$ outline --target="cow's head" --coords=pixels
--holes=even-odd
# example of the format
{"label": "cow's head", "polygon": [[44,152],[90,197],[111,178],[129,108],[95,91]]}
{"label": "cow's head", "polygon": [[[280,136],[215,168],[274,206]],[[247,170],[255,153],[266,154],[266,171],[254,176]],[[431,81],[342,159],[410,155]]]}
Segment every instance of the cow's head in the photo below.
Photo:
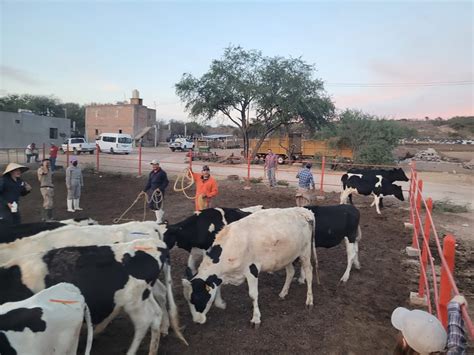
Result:
{"label": "cow's head", "polygon": [[394,168],[392,172],[392,181],[409,181],[409,180],[402,168]]}
{"label": "cow's head", "polygon": [[222,282],[222,280],[215,275],[211,275],[205,280],[198,277],[191,280],[182,279],[184,297],[187,301],[192,315],[193,321],[200,324],[204,324],[206,321],[206,316],[215,298],[217,289]]}
{"label": "cow's head", "polygon": [[392,192],[395,197],[401,201],[404,201],[403,190],[402,192],[402,187],[394,184],[392,184]]}

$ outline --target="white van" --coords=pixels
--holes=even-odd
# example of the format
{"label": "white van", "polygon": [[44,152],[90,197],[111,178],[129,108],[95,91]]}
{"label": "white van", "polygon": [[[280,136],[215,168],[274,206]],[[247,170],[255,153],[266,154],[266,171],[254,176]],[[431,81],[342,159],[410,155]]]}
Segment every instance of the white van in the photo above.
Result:
{"label": "white van", "polygon": [[132,150],[132,138],[129,134],[113,133],[103,133],[96,139],[96,143],[99,147],[100,152],[108,152],[112,154],[117,153],[122,153],[129,154]]}

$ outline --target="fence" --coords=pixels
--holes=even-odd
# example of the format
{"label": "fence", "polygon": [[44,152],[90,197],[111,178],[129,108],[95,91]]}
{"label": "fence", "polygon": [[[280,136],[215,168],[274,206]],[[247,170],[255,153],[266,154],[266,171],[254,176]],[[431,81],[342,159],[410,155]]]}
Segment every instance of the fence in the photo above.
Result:
{"label": "fence", "polygon": [[[420,273],[417,292],[411,294],[411,299],[416,303],[426,304],[430,313],[433,313],[433,307],[440,322],[446,327],[448,322],[447,309],[448,304],[453,295],[459,295],[459,290],[454,279],[455,253],[455,240],[454,236],[449,234],[445,236],[441,243],[434,221],[432,213],[433,203],[432,199],[423,197],[423,181],[419,179],[416,170],[416,165],[413,161],[410,168],[410,175],[411,173],[409,196],[410,208],[410,224],[408,224],[413,230],[412,243],[411,247],[407,248],[408,253],[419,257],[420,265]],[[464,304],[461,308],[463,318],[468,335],[474,340],[474,327]],[[432,235],[440,263],[441,271],[438,284],[438,278],[435,267],[435,261],[430,248],[430,236]],[[420,237],[422,242],[420,253]],[[422,217],[424,209],[424,218]]]}

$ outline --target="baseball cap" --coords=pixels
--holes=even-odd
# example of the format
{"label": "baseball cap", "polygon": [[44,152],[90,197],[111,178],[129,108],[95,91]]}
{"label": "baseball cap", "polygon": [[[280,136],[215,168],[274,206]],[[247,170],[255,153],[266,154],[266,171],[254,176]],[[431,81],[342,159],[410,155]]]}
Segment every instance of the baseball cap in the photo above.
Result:
{"label": "baseball cap", "polygon": [[447,338],[446,332],[440,321],[434,316],[427,312],[420,310],[409,310],[403,307],[398,307],[393,312],[391,318],[392,325],[397,329],[401,331],[403,336],[410,347],[421,354],[428,354],[432,352],[438,352],[442,351],[446,348]]}
{"label": "baseball cap", "polygon": [[202,171],[210,171],[209,167],[206,165],[205,164],[202,168]]}
{"label": "baseball cap", "polygon": [[151,165],[155,165],[158,164],[159,166],[159,162],[155,159],[153,159],[150,163]]}

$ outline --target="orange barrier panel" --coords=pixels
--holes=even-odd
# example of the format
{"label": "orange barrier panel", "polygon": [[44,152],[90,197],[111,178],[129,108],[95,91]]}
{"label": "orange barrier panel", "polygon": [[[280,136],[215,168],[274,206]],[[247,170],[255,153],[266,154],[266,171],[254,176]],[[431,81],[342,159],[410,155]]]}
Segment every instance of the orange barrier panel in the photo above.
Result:
{"label": "orange barrier panel", "polygon": [[443,255],[447,263],[449,270],[447,270],[443,264],[441,271],[440,288],[440,301],[439,299],[441,313],[439,314],[439,318],[444,327],[447,328],[448,319],[447,316],[447,307],[450,300],[452,296],[452,292],[453,288],[449,279],[447,275],[448,271],[452,276],[454,269],[455,247],[455,239],[452,235],[448,235],[444,238],[443,247]]}
{"label": "orange barrier panel", "polygon": [[[423,181],[419,180],[417,186],[418,184],[418,187],[416,195],[416,203],[415,208],[417,212],[417,214],[420,214],[422,193]],[[418,235],[420,230],[420,220],[416,218],[415,218],[413,238],[412,243],[412,247],[416,249],[417,240],[415,243],[415,237],[416,239]]]}

